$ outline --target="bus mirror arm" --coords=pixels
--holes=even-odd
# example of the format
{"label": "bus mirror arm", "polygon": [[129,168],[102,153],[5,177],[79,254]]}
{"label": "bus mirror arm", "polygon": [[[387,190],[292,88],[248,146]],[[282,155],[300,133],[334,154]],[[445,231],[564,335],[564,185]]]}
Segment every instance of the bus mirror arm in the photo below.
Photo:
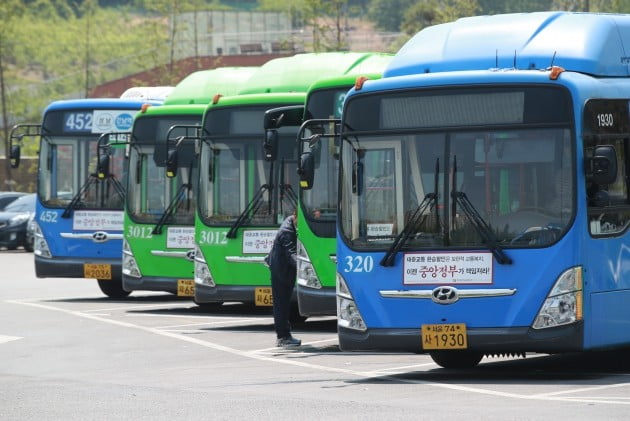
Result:
{"label": "bus mirror arm", "polygon": [[11,168],[18,168],[21,160],[21,145],[24,137],[33,137],[42,135],[42,127],[38,124],[19,124],[12,127],[9,137],[9,159]]}

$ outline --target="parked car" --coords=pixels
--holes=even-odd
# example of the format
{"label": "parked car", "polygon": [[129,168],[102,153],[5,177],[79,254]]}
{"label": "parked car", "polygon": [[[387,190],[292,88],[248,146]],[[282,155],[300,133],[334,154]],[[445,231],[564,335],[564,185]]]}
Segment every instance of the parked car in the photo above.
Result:
{"label": "parked car", "polygon": [[0,210],[2,210],[9,204],[18,198],[26,194],[27,193],[21,192],[7,191],[4,191],[0,192]]}
{"label": "parked car", "polygon": [[33,242],[27,242],[27,226],[30,219],[35,212],[36,194],[26,194],[18,198],[6,206],[0,213],[0,247],[7,247],[10,251],[22,246],[28,251],[33,251]]}

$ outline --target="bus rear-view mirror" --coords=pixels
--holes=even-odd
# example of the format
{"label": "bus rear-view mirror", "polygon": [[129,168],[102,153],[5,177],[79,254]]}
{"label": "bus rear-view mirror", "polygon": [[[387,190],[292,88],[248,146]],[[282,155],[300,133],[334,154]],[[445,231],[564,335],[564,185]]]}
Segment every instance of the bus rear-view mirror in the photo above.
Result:
{"label": "bus rear-view mirror", "polygon": [[590,158],[590,169],[592,176],[592,180],[595,184],[602,185],[611,184],[615,182],[617,175],[617,158],[615,148],[610,145],[603,145],[601,146],[597,146],[594,150],[592,158]]}
{"label": "bus rear-view mirror", "polygon": [[300,188],[304,190],[308,190],[313,187],[314,177],[314,157],[313,153],[309,151],[302,154],[300,161],[300,166],[298,170],[298,174],[300,178],[299,182],[300,184]]}
{"label": "bus rear-view mirror", "polygon": [[10,164],[11,168],[18,168],[20,163],[21,153],[21,149],[19,145],[12,145],[10,151]]}
{"label": "bus rear-view mirror", "polygon": [[176,148],[172,150],[168,151],[166,165],[166,177],[172,178],[176,176],[178,168],[178,152]]}
{"label": "bus rear-view mirror", "polygon": [[97,175],[99,179],[104,179],[108,177],[109,176],[110,158],[109,154],[108,153],[104,153],[99,156],[97,164]]}
{"label": "bus rear-view mirror", "polygon": [[273,130],[266,130],[264,143],[263,144],[263,153],[266,161],[273,161],[276,159],[278,146],[278,135],[277,131],[272,129]]}

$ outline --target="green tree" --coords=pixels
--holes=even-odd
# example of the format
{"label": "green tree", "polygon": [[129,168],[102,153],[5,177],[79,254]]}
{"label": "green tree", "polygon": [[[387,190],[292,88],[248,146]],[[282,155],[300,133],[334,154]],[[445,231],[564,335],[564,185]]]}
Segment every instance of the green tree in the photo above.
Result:
{"label": "green tree", "polygon": [[401,28],[407,35],[413,35],[425,27],[437,24],[453,21],[459,18],[476,15],[480,8],[477,0],[421,0],[406,10],[404,19]]}
{"label": "green tree", "polygon": [[577,11],[582,12],[596,12],[619,13],[630,13],[630,0],[553,0],[551,8],[555,10]]}
{"label": "green tree", "polygon": [[415,0],[371,0],[368,9],[368,16],[376,25],[380,29],[387,31],[398,32],[400,28],[408,9],[417,2]]}
{"label": "green tree", "polygon": [[[5,0],[0,3],[0,34],[0,105],[2,109],[1,115],[2,119],[2,132],[5,154],[8,159],[9,153],[9,127],[10,121],[9,111],[7,107],[9,95],[7,85],[8,67],[17,45],[11,42],[11,34],[16,30],[16,20],[24,11],[22,3],[18,0]],[[12,178],[9,160],[5,158],[4,178],[7,185],[8,189],[12,189]]]}
{"label": "green tree", "polygon": [[552,0],[521,0],[517,1],[495,0],[478,0],[480,8],[480,14],[498,14],[523,12],[546,11],[551,9]]}

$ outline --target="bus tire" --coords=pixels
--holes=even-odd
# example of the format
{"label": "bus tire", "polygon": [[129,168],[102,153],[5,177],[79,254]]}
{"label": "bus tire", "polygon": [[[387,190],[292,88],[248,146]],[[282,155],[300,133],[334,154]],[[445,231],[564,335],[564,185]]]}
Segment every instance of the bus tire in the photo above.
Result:
{"label": "bus tire", "polygon": [[122,283],[122,279],[101,280],[97,280],[99,287],[104,294],[110,298],[116,299],[120,299],[125,298],[131,293],[123,289]]}
{"label": "bus tire", "polygon": [[483,353],[470,351],[438,351],[429,353],[435,363],[444,368],[460,369],[469,368],[475,368],[481,360],[483,356]]}

